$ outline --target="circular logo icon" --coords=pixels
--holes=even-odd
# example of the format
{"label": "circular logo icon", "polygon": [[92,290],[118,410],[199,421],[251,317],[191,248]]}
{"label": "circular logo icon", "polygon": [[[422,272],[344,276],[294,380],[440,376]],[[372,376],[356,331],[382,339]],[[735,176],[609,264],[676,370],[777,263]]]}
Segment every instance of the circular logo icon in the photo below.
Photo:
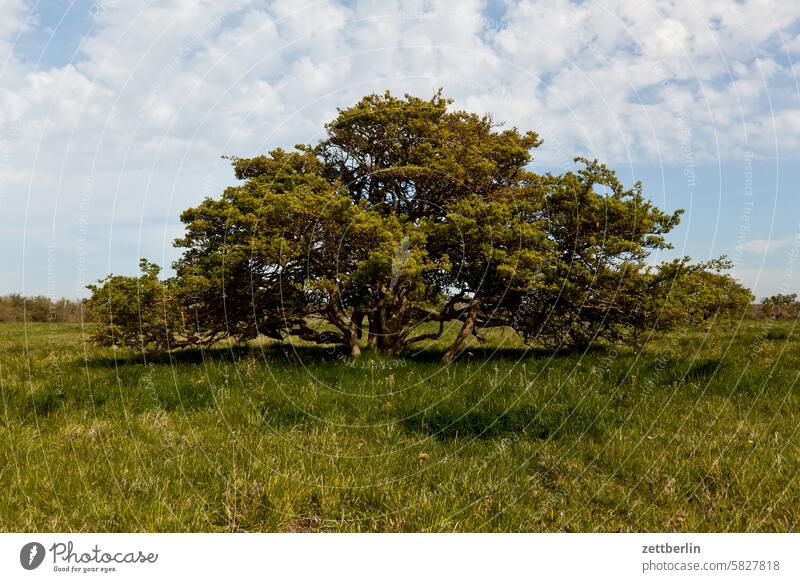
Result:
{"label": "circular logo icon", "polygon": [[37,542],[30,542],[23,546],[20,552],[20,562],[23,568],[27,570],[33,570],[40,566],[44,559],[45,555],[45,549],[43,545]]}

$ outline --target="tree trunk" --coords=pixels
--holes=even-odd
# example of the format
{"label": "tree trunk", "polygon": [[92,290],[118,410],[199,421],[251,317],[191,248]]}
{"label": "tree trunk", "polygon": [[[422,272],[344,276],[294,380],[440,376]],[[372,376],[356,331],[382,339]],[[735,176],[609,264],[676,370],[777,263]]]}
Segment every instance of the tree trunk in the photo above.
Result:
{"label": "tree trunk", "polygon": [[358,339],[362,339],[362,325],[364,316],[364,312],[359,310],[354,310],[351,318],[351,322],[355,323],[356,327],[357,335]]}
{"label": "tree trunk", "polygon": [[378,349],[378,326],[377,313],[373,313],[368,316],[369,324],[368,349],[375,351]]}
{"label": "tree trunk", "polygon": [[369,322],[369,336],[367,345],[370,350],[377,351],[383,351],[387,347],[386,326],[386,308],[381,298],[373,310],[368,316]]}
{"label": "tree trunk", "polygon": [[446,351],[442,358],[442,363],[450,363],[463,348],[472,331],[477,318],[480,306],[480,299],[476,296],[471,301],[468,307],[465,319],[461,329],[453,343]]}
{"label": "tree trunk", "polygon": [[351,356],[354,358],[359,357],[361,352],[359,345],[359,336],[358,331],[359,327],[353,319],[351,319],[347,330],[345,334],[348,346],[351,350]]}
{"label": "tree trunk", "polygon": [[377,318],[378,326],[377,324],[378,347],[382,350],[386,347],[388,338],[387,336],[386,321],[386,306],[381,299],[377,312]]}

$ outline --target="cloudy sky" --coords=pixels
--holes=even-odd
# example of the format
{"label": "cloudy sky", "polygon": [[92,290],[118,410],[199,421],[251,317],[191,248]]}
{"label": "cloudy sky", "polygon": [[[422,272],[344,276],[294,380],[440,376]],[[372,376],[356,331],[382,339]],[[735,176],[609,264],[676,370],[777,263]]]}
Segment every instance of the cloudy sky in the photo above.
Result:
{"label": "cloudy sky", "polygon": [[736,275],[759,295],[800,290],[800,115],[800,4],[774,1],[514,1],[258,1],[0,0],[0,204],[2,208],[0,291],[75,297],[85,295],[84,285],[110,272],[133,274],[140,256],[167,265],[177,256],[170,243],[181,231],[178,213],[235,181],[223,155],[252,156],[271,148],[318,141],[323,123],[365,94],[387,90],[429,97],[439,86],[462,107],[538,133],[544,138],[533,169],[562,171],[577,154],[609,162],[628,183],[641,179],[649,196],[664,209],[686,208],[684,221],[671,237],[676,249],[662,258],[687,254],[701,260],[727,253],[736,263]]}

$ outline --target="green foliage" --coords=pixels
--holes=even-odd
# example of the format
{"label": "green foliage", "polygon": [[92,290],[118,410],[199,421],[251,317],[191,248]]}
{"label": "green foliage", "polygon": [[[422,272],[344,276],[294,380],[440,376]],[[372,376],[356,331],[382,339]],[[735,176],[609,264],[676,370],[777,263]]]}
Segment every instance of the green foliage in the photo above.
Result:
{"label": "green foliage", "polygon": [[98,324],[91,333],[90,340],[98,345],[123,347],[132,349],[157,352],[196,343],[186,329],[184,312],[173,290],[173,281],[162,282],[158,279],[159,267],[143,259],[140,263],[142,273],[140,277],[118,276],[111,275],[94,285],[87,286],[93,294],[86,304],[94,315]]}
{"label": "green foliage", "polygon": [[[530,202],[520,199],[520,211],[512,209],[516,198],[531,194],[531,174],[523,170],[539,140],[533,132],[522,134],[515,129],[499,131],[490,118],[446,110],[449,102],[437,94],[430,102],[411,97],[400,99],[388,95],[367,97],[327,126],[328,136],[317,147],[299,146],[294,153],[276,149],[267,156],[233,160],[236,175],[246,183],[228,189],[220,200],[209,199],[182,214],[188,234],[176,243],[186,251],[176,266],[178,277],[189,290],[200,322],[210,329],[224,329],[235,338],[246,339],[259,333],[275,338],[294,336],[320,343],[344,343],[357,355],[363,335],[368,347],[396,354],[413,343],[441,336],[445,322],[462,317],[464,303],[475,297],[482,280],[493,289],[484,306],[499,298],[508,279],[524,288],[523,276],[532,276],[539,252],[536,247],[522,248],[521,242],[546,243],[541,224],[520,223],[517,216]],[[438,331],[416,332],[423,324],[438,322]],[[311,318],[325,321],[325,328],[311,327]],[[480,271],[491,268],[488,278]],[[468,232],[468,223],[479,227]]]}
{"label": "green foliage", "polygon": [[668,295],[662,306],[663,310],[674,313],[673,317],[681,319],[683,323],[699,324],[716,317],[741,317],[747,313],[754,298],[749,290],[723,271],[731,268],[731,263],[723,258],[711,262],[692,265],[683,264],[679,275],[664,281],[669,284]]}
{"label": "green foliage", "polygon": [[[442,357],[447,362],[460,355],[471,337],[481,338],[492,327],[511,327],[528,341],[551,347],[581,347],[600,339],[637,345],[644,332],[668,330],[680,323],[702,321],[714,313],[736,311],[747,293],[730,278],[712,270],[716,265],[690,265],[686,260],[654,267],[646,263],[651,251],[670,248],[664,237],[679,223],[680,212],[665,213],[646,200],[640,183],[627,189],[605,165],[578,157],[579,170],[556,175],[531,172],[532,152],[542,143],[535,132],[502,127],[489,117],[453,110],[439,92],[430,100],[388,94],[367,96],[326,125],[326,136],[317,146],[300,145],[290,152],[278,148],[264,156],[232,159],[235,175],[243,182],[181,214],[187,233],[175,243],[183,252],[172,280],[161,283],[149,272],[139,279],[114,278],[93,289],[93,302],[108,305],[97,340],[162,349],[230,337],[241,342],[262,335],[282,341],[292,337],[321,344],[342,344],[357,356],[363,347],[394,355],[419,342],[441,338],[448,323],[455,322],[461,327]],[[144,310],[131,308],[142,291],[152,300]],[[189,314],[190,327],[177,314]]]}
{"label": "green foliage", "polygon": [[522,333],[528,341],[535,340],[551,347],[584,346],[600,338],[616,341],[627,341],[646,328],[649,322],[645,314],[651,293],[651,274],[644,261],[652,250],[670,248],[664,237],[679,221],[680,211],[670,214],[663,213],[643,198],[641,183],[627,190],[608,168],[597,162],[578,158],[585,166],[577,172],[568,172],[560,176],[545,175],[541,181],[544,191],[544,213],[541,218],[554,249],[549,257],[549,267],[539,286],[531,286],[519,304],[513,327]]}

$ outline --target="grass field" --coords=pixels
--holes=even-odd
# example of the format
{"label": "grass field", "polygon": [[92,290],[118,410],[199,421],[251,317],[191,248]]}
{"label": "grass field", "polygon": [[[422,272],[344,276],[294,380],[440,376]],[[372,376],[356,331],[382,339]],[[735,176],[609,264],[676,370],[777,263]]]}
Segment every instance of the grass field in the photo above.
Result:
{"label": "grass field", "polygon": [[786,531],[796,529],[800,515],[800,390],[798,386],[800,333],[791,322],[752,320],[675,333],[652,341],[642,353],[599,347],[585,353],[558,355],[522,349],[511,334],[497,334],[450,366],[439,365],[436,344],[402,359],[363,358],[355,362],[323,347],[268,345],[181,353],[145,363],[140,356],[85,345],[80,325],[0,324],[0,530],[62,531]]}

